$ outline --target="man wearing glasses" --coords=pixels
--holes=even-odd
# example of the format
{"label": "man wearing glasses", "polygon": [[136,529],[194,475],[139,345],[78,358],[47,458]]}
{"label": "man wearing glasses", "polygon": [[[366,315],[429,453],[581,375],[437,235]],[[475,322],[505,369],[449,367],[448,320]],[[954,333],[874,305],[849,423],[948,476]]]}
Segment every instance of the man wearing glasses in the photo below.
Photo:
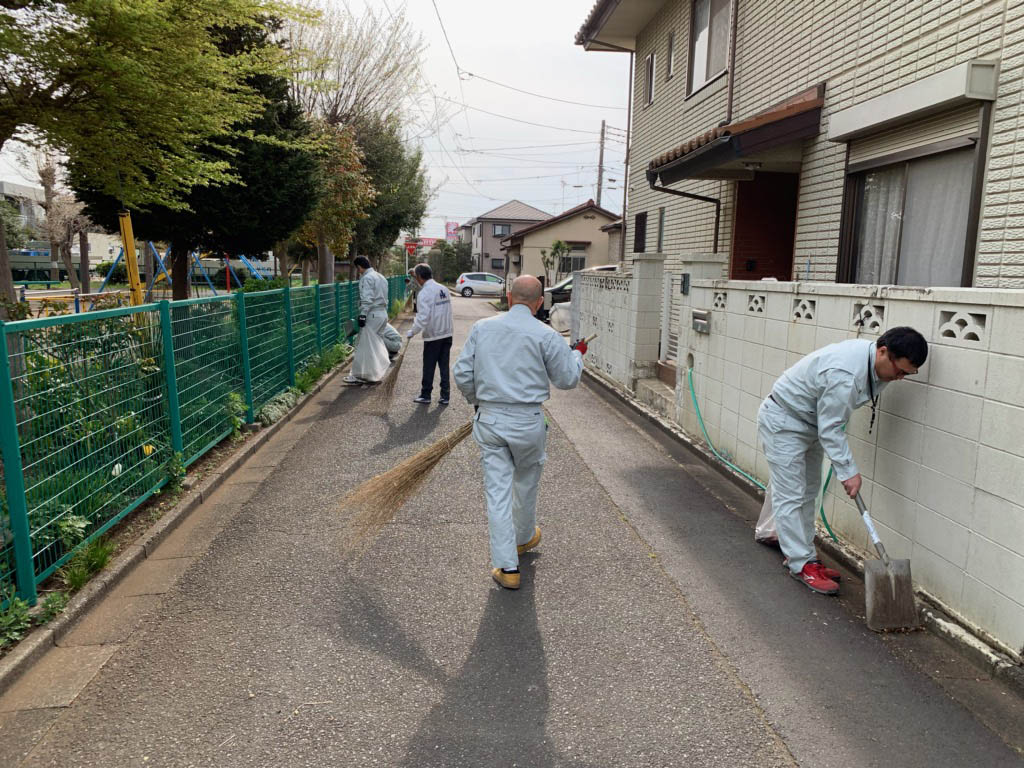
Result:
{"label": "man wearing glasses", "polygon": [[872,411],[869,433],[873,429],[879,395],[888,383],[915,374],[927,358],[928,346],[923,336],[911,327],[893,327],[874,342],[859,338],[831,344],[810,354],[782,373],[758,411],[759,434],[770,469],[771,501],[778,541],[790,574],[816,593],[837,594],[839,573],[817,562],[814,540],[815,499],[818,493],[823,455],[828,456],[847,494],[852,498],[859,492],[862,480],[846,438],[844,428],[854,409],[870,403]]}

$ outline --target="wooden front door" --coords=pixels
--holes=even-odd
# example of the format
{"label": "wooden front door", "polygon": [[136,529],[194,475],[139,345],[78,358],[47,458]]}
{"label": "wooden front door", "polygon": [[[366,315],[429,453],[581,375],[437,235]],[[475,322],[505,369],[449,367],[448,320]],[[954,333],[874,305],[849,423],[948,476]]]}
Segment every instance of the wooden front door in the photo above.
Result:
{"label": "wooden front door", "polygon": [[794,242],[799,180],[799,175],[788,173],[758,172],[753,180],[737,182],[736,207],[730,278],[741,280],[756,280],[766,277],[774,277],[781,281],[792,280]]}

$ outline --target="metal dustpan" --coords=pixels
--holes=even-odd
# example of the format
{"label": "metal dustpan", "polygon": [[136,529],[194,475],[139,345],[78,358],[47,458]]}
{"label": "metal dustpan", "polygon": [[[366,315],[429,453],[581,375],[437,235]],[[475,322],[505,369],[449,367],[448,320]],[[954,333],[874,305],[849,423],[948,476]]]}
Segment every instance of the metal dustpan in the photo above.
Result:
{"label": "metal dustpan", "polygon": [[855,500],[880,560],[865,560],[865,598],[867,627],[876,632],[917,627],[920,623],[914,597],[909,559],[890,559],[876,531],[868,510],[858,493]]}

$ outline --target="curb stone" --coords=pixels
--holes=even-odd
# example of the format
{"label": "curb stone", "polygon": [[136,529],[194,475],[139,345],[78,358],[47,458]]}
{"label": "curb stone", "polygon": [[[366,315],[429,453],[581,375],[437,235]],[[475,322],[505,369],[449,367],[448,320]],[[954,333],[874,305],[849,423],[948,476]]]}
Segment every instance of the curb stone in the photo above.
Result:
{"label": "curb stone", "polygon": [[158,545],[232,474],[330,382],[350,368],[353,357],[351,357],[328,373],[280,419],[269,427],[259,430],[255,437],[240,447],[196,486],[185,494],[178,503],[147,530],[73,596],[62,613],[19,643],[13,650],[0,660],[0,694],[4,693],[8,688],[51,648],[57,645],[92,606],[119,584],[132,569],[152,554]]}
{"label": "curb stone", "polygon": [[[1005,683],[1024,697],[1024,668],[980,637],[973,631],[935,604],[934,598],[917,590],[918,599],[924,602],[918,611],[925,627],[996,678]],[[640,402],[629,392],[616,383],[584,367],[584,374],[588,383],[602,390],[605,395],[613,397],[658,430],[683,446],[756,501],[763,502],[764,494],[759,488],[722,465],[713,454],[676,427],[668,423],[657,413]],[[818,535],[817,542],[822,549],[845,567],[863,577],[864,571],[863,558],[847,545]]]}

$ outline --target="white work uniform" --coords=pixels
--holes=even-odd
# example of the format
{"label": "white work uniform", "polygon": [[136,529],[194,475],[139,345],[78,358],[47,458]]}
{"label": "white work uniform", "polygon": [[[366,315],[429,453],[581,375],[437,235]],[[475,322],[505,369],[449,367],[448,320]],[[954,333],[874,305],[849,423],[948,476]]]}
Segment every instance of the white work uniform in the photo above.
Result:
{"label": "white work uniform", "polygon": [[773,387],[771,394],[760,406],[758,417],[759,434],[770,469],[772,504],[779,543],[793,573],[799,573],[807,562],[816,559],[814,544],[815,501],[820,483],[823,454],[827,454],[840,481],[845,481],[859,473],[843,429],[855,409],[866,404],[879,395],[886,383],[879,380],[874,368],[876,344],[868,340],[854,339],[829,345],[808,355],[783,373]]}
{"label": "white work uniform", "polygon": [[582,354],[571,349],[559,334],[535,318],[527,306],[516,304],[506,313],[475,323],[454,367],[456,385],[470,403],[479,406],[474,422],[473,435],[480,448],[488,513],[492,567],[518,568],[517,544],[524,544],[533,537],[536,524],[536,501],[539,482],[545,458],[546,426],[541,404],[550,397],[549,383],[560,389],[571,389],[578,384],[583,369]]}
{"label": "white work uniform", "polygon": [[413,325],[408,333],[410,337],[422,331],[425,342],[451,337],[453,333],[453,316],[450,295],[447,288],[430,279],[421,286],[417,298],[417,310]]}
{"label": "white work uniform", "polygon": [[397,331],[388,324],[388,280],[371,267],[365,270],[359,280],[359,292],[360,296],[359,313],[366,316],[366,324],[360,331],[352,367],[351,376],[366,381],[380,381],[390,364],[389,354],[397,353],[401,346],[401,338]]}

